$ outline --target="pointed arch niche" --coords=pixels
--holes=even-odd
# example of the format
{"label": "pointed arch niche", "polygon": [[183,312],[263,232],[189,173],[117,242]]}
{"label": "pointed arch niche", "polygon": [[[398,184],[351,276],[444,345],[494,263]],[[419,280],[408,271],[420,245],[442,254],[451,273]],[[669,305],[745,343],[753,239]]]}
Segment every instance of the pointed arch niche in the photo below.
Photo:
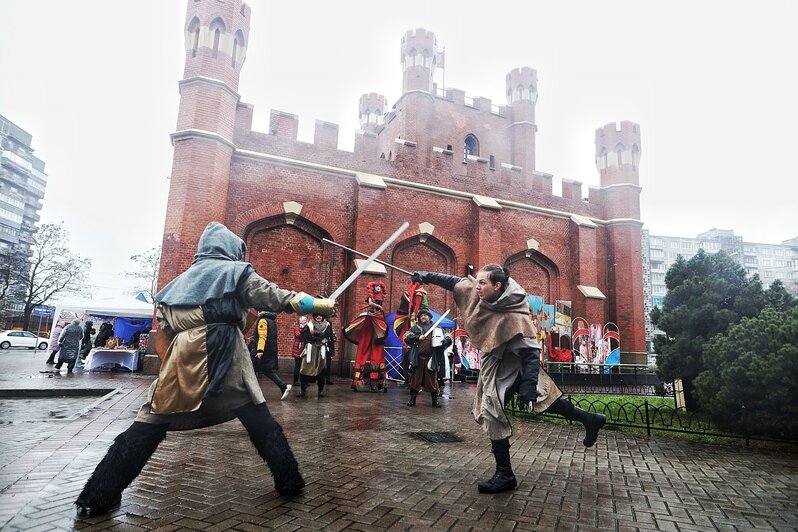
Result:
{"label": "pointed arch niche", "polygon": [[551,259],[536,250],[529,250],[524,252],[520,252],[511,256],[505,261],[505,265],[510,271],[510,276],[523,287],[528,294],[543,296],[546,304],[554,304],[559,297],[559,269]]}
{"label": "pointed arch niche", "polygon": [[[342,250],[328,245],[324,245],[323,238],[331,239],[330,234],[324,229],[299,215],[291,224],[287,223],[285,213],[280,213],[258,220],[248,225],[242,234],[247,247],[247,261],[251,263],[260,276],[276,284],[281,288],[296,291],[303,291],[313,296],[330,294],[337,286],[343,275],[342,266],[344,258]],[[277,318],[278,340],[278,353],[285,354],[291,352],[294,338],[293,331],[298,316],[292,313],[278,313]],[[336,357],[338,362],[344,357]]]}
{"label": "pointed arch niche", "polygon": [[[450,247],[430,234],[421,234],[407,238],[396,245],[388,261],[395,266],[411,272],[421,270],[459,275],[456,270],[457,264],[455,253]],[[451,316],[457,315],[451,292],[434,285],[425,285],[424,289],[428,292],[429,306],[442,313],[447,309],[451,309]],[[409,276],[389,268],[388,273],[391,281],[389,287],[390,311],[395,311],[399,304],[402,294],[407,288],[410,281]]]}

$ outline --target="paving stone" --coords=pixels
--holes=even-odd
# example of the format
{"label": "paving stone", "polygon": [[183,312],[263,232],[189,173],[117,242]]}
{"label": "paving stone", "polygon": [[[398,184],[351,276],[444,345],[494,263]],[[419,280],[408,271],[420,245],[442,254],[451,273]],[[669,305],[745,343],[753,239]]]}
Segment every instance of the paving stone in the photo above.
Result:
{"label": "paving stone", "polygon": [[[37,377],[47,355],[17,357],[11,351],[0,358],[0,387],[9,388],[15,382],[35,382],[41,387],[79,386],[118,389],[118,393],[78,415],[56,420],[3,423],[0,444],[0,528],[12,530],[424,530],[581,531],[604,530],[798,530],[798,455],[683,442],[665,437],[648,438],[604,430],[595,448],[583,448],[579,426],[516,420],[511,455],[519,486],[515,491],[492,495],[477,494],[476,483],[492,476],[494,466],[487,439],[469,415],[474,385],[455,384],[456,400],[446,400],[440,409],[406,407],[407,391],[392,384],[388,394],[353,394],[342,378],[323,400],[278,400],[278,391],[270,381],[261,382],[271,411],[284,428],[308,484],[302,496],[285,499],[275,493],[270,472],[257,455],[243,427],[236,421],[197,431],[169,434],[138,478],[124,491],[121,507],[107,515],[89,519],[76,517],[73,501],[116,435],[128,427],[145,396],[152,378],[131,374],[76,373],[73,380]],[[413,436],[412,432],[451,432],[463,441],[433,444]],[[36,409],[35,400],[28,400],[28,408]]]}

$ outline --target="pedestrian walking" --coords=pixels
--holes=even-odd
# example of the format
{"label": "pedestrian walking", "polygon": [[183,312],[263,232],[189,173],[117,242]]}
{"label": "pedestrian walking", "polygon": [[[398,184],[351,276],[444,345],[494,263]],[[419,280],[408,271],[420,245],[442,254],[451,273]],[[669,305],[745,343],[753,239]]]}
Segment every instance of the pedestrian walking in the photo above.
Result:
{"label": "pedestrian walking", "polygon": [[282,380],[277,372],[278,364],[278,331],[276,321],[276,314],[269,312],[260,312],[258,316],[250,350],[254,370],[256,374],[261,373],[277,385],[281,393],[281,400],[286,399],[293,385],[286,385]]}
{"label": "pedestrian walking", "polygon": [[80,320],[76,318],[68,326],[64,328],[59,337],[59,361],[55,366],[55,370],[60,370],[64,363],[67,362],[67,373],[72,374],[80,353],[80,347],[83,336],[83,331]]}

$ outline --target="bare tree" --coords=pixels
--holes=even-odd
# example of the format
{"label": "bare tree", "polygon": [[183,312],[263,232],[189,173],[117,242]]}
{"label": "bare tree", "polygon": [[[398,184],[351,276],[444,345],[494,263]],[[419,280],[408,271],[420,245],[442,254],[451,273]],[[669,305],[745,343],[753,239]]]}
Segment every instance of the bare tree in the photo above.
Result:
{"label": "bare tree", "polygon": [[161,257],[161,246],[159,245],[150,249],[143,253],[131,256],[130,259],[136,263],[137,267],[135,271],[127,272],[126,276],[137,279],[136,293],[141,292],[147,296],[149,302],[153,302],[156,291]]}
{"label": "bare tree", "polygon": [[87,273],[91,266],[91,260],[71,252],[68,246],[69,235],[62,224],[43,224],[32,237],[31,255],[27,260],[29,268],[12,273],[11,280],[20,284],[24,289],[24,313],[23,328],[28,331],[32,310],[37,306],[47,304],[56,294],[85,294],[87,283]]}

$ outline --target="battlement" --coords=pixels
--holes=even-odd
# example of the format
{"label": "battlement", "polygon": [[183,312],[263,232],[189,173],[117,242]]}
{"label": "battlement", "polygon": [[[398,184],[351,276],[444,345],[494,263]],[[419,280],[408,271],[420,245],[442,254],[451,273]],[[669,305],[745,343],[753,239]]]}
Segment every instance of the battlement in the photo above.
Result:
{"label": "battlement", "polygon": [[603,172],[610,167],[629,165],[636,169],[639,164],[641,153],[641,141],[639,124],[629,121],[622,121],[618,123],[608,123],[595,131],[595,149],[596,165],[599,171]]}
{"label": "battlement", "polygon": [[437,40],[433,32],[422,28],[416,28],[418,29],[408,30],[403,37],[401,42],[402,60],[409,54],[411,50],[415,50],[418,54],[426,50],[432,56],[437,50]]}
{"label": "battlement", "polygon": [[535,103],[538,95],[537,86],[537,74],[536,70],[529,67],[521,67],[513,70],[506,75],[506,92],[508,104],[523,101]]}
{"label": "battlement", "polygon": [[373,129],[380,125],[384,122],[384,117],[386,105],[386,99],[383,95],[375,93],[369,93],[361,95],[359,102],[359,122],[362,129]]}

